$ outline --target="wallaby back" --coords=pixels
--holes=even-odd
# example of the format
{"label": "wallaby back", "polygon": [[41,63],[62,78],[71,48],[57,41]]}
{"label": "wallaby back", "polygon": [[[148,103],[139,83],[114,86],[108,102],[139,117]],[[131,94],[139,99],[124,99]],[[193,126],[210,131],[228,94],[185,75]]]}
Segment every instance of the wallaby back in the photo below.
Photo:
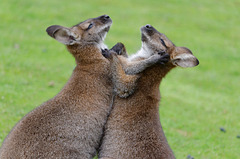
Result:
{"label": "wallaby back", "polygon": [[113,88],[111,80],[110,64],[108,60],[103,57],[101,53],[104,38],[110,27],[112,22],[109,16],[104,15],[99,17],[87,20],[70,28],[55,25],[48,28],[47,31],[49,35],[58,41],[66,45],[71,54],[74,56],[77,65],[67,83],[61,91],[53,98],[44,103],[29,113],[19,121],[5,139],[0,150],[0,159],[43,158],[60,158],[69,159],[80,158],[89,159],[94,157],[99,146],[103,132],[104,124],[106,123],[107,117],[111,108],[113,97]]}

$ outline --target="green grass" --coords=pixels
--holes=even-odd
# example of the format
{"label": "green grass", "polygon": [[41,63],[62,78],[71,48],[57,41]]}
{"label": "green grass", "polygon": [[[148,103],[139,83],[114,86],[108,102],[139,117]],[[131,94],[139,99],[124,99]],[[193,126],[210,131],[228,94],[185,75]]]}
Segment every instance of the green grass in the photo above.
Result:
{"label": "green grass", "polygon": [[[161,121],[169,143],[178,159],[186,158],[189,153],[197,159],[233,159],[240,158],[240,139],[235,138],[240,132],[240,98],[239,94],[240,86],[239,80],[240,76],[240,51],[240,22],[239,18],[240,12],[240,0],[234,0],[210,0],[184,0],[180,1],[174,0],[165,1],[147,0],[127,0],[115,1],[105,0],[101,1],[61,0],[43,0],[39,1],[25,0],[21,1],[15,0],[2,0],[0,8],[0,33],[1,37],[0,42],[0,144],[12,128],[24,115],[59,92],[70,76],[75,64],[74,60],[64,46],[47,36],[45,30],[49,25],[57,24],[71,26],[83,20],[104,14],[108,14],[113,20],[113,25],[106,39],[106,45],[111,46],[120,41],[125,44],[129,53],[136,52],[141,46],[139,29],[142,25],[151,24],[161,32],[165,33],[176,45],[189,47],[200,62],[199,67],[188,69],[176,69],[169,73],[160,86],[162,97],[160,111]],[[220,126],[226,128],[226,133],[219,131]]]}

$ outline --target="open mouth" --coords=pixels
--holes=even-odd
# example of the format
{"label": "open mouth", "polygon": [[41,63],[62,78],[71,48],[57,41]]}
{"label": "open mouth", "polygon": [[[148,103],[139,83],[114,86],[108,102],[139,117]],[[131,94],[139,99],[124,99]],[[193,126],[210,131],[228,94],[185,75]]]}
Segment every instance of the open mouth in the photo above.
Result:
{"label": "open mouth", "polygon": [[98,30],[100,30],[100,31],[98,35],[99,35],[101,40],[104,41],[104,40],[106,36],[106,35],[110,29],[111,25],[111,24],[104,26]]}
{"label": "open mouth", "polygon": [[101,31],[108,32],[111,26],[112,25],[109,25],[107,26],[102,29],[103,30]]}
{"label": "open mouth", "polygon": [[148,39],[147,35],[143,32],[142,31],[141,38],[142,42],[144,42],[148,41]]}

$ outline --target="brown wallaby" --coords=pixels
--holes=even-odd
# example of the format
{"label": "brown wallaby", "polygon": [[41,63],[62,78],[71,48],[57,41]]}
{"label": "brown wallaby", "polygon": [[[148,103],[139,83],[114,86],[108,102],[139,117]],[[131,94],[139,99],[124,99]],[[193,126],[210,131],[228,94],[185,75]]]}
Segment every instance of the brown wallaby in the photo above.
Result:
{"label": "brown wallaby", "polygon": [[[190,50],[184,47],[177,47],[163,34],[159,32],[149,24],[141,28],[142,36],[142,47],[140,51],[128,58],[119,56],[110,58],[113,75],[113,79],[115,87],[119,87],[118,82],[122,83],[124,76],[125,78],[124,71],[128,74],[132,74],[131,69],[127,68],[134,62],[147,58],[152,55],[160,52],[169,54],[170,58],[164,65],[160,63],[147,68],[141,74],[137,75],[141,77],[137,81],[135,92],[127,98],[121,98],[121,96],[116,96],[114,101],[113,108],[107,121],[99,153],[99,158],[104,159],[174,159],[175,157],[169,145],[165,136],[160,122],[159,111],[159,107],[160,95],[159,86],[162,79],[168,72],[176,66],[185,67],[193,67],[199,64],[197,59]],[[130,88],[126,86],[126,87],[115,90],[122,90]],[[123,83],[119,86],[123,87]],[[122,69],[123,66],[124,72]]]}
{"label": "brown wallaby", "polygon": [[52,37],[58,41],[66,45],[68,50],[72,54],[76,61],[76,66],[69,80],[60,92],[53,98],[44,103],[29,113],[19,121],[6,138],[0,150],[0,159],[24,159],[28,158],[35,159],[57,158],[72,159],[76,158],[89,159],[94,157],[99,146],[103,131],[104,125],[107,119],[108,114],[111,108],[113,97],[113,87],[111,79],[110,64],[108,60],[102,56],[101,50],[106,48],[103,41],[112,23],[111,17],[104,15],[96,18],[89,19],[74,26],[69,28],[61,26],[55,25],[48,27],[46,31]]}

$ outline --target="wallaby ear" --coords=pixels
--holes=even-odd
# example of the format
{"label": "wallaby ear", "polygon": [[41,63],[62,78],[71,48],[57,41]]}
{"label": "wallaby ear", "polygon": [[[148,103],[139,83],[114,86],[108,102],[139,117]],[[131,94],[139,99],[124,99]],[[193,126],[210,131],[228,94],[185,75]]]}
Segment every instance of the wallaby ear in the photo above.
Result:
{"label": "wallaby ear", "polygon": [[58,41],[66,45],[72,45],[76,43],[77,42],[76,40],[78,37],[73,32],[72,33],[70,29],[62,26],[57,25],[53,25],[49,27],[46,30],[47,34],[52,37]]}
{"label": "wallaby ear", "polygon": [[184,67],[184,68],[187,67],[193,67],[198,65],[199,63],[198,59],[193,55],[189,53],[183,53],[179,55],[178,55],[172,59],[172,63],[177,66]]}
{"label": "wallaby ear", "polygon": [[111,48],[110,50],[115,52],[119,55],[121,55],[125,57],[128,57],[128,55],[126,51],[126,49],[123,43],[120,42],[118,43]]}

